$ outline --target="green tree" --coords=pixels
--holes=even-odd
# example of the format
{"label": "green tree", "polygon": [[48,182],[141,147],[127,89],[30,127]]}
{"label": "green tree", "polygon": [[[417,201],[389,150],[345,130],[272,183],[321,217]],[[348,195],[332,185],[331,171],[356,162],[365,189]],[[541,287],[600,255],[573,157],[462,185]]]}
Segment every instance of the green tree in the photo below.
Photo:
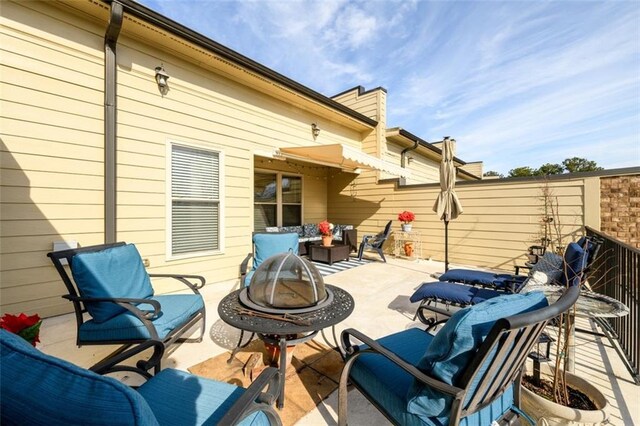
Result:
{"label": "green tree", "polygon": [[559,164],[547,163],[541,166],[536,170],[534,172],[535,175],[540,176],[553,175],[558,174],[562,174],[564,169],[562,165]]}
{"label": "green tree", "polygon": [[488,171],[483,174],[484,177],[496,177],[503,178],[504,176],[498,172],[496,171]]}
{"label": "green tree", "polygon": [[523,166],[525,167],[518,167],[511,170],[509,172],[508,176],[511,177],[522,177],[533,176],[534,174],[534,170],[527,166]]}
{"label": "green tree", "polygon": [[583,158],[577,157],[568,158],[563,161],[562,164],[564,168],[568,173],[583,172],[603,170],[603,168],[598,166],[596,162],[588,160]]}

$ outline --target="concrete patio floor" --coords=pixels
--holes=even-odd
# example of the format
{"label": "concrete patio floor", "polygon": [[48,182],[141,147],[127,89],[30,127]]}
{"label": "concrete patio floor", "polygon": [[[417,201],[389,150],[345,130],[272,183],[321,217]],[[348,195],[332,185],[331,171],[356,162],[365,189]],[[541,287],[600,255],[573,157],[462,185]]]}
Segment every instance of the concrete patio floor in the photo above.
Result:
{"label": "concrete patio floor", "polygon": [[[351,316],[336,327],[336,334],[346,328],[355,328],[374,338],[378,338],[406,328],[423,326],[420,322],[412,321],[417,305],[409,302],[409,297],[417,286],[431,279],[429,274],[444,271],[444,263],[424,260],[412,261],[390,258],[386,264],[379,261],[325,277],[325,282],[346,289],[355,298],[355,309]],[[610,401],[610,425],[640,425],[640,387],[635,385],[630,375],[614,350],[606,339],[579,333],[576,338],[576,372],[598,387]],[[170,350],[163,361],[163,367],[171,367],[184,370],[207,359],[229,350],[235,346],[239,332],[223,323],[217,315],[217,303],[228,293],[237,288],[237,281],[207,286],[202,292],[207,306],[207,320],[205,338],[202,343],[185,343]],[[75,343],[75,317],[70,314],[44,320],[41,332],[41,350],[85,367],[91,366],[114,348],[101,346],[76,348]],[[372,407],[358,391],[352,390],[349,394],[349,424],[371,426],[388,424],[387,420]],[[300,420],[296,425],[332,425],[337,423],[337,390],[326,400]],[[127,384],[135,384],[139,378],[126,376],[120,378]],[[581,320],[579,326],[583,328],[595,328],[589,320]]]}

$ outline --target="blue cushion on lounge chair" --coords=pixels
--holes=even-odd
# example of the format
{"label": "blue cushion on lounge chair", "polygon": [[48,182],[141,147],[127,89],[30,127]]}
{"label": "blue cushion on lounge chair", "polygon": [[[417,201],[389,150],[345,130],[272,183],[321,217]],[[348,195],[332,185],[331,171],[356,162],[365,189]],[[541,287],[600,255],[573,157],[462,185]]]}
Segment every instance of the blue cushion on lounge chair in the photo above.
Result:
{"label": "blue cushion on lounge chair", "polygon": [[[383,356],[371,353],[366,353],[361,355],[354,364],[350,374],[350,379],[362,392],[366,392],[398,423],[406,426],[431,425],[446,426],[449,422],[448,418],[425,418],[407,412],[407,394],[413,382],[413,377]],[[434,337],[418,328],[411,328],[385,337],[378,340],[381,345],[398,355],[405,361],[416,366]],[[510,387],[504,394],[489,406],[463,419],[460,424],[467,426],[476,426],[489,425],[493,419],[497,419],[513,405],[513,393]]]}
{"label": "blue cushion on lounge chair", "polygon": [[[202,378],[185,372],[172,369],[164,369],[150,380],[143,384],[138,390],[140,394],[147,402],[161,425],[217,425],[220,420],[237,399],[244,393],[244,389],[231,384]],[[268,418],[261,412],[257,412],[250,415],[238,424],[245,426],[269,425]],[[180,389],[179,393],[173,391],[173,389]]]}
{"label": "blue cushion on lounge chair", "polygon": [[[96,252],[79,253],[72,258],[72,274],[81,296],[91,298],[148,298],[154,294],[149,277],[145,269],[141,256],[133,243]],[[94,321],[99,323],[104,322],[127,310],[115,303],[107,302],[85,303],[85,305]]]}
{"label": "blue cushion on lounge chair", "polygon": [[444,300],[450,303],[455,303],[463,305],[475,304],[494,297],[505,294],[499,291],[451,282],[447,282],[437,281],[439,282],[424,283],[418,288],[410,298],[410,301],[415,303],[425,299],[437,299]]}
{"label": "blue cushion on lounge chair", "polygon": [[[79,331],[80,341],[114,341],[145,340],[151,337],[146,328],[135,315],[127,311],[126,313],[119,315],[101,323],[91,320],[82,324]],[[159,302],[161,306],[161,314],[151,320],[157,331],[160,339],[164,340],[166,336],[178,326],[185,323],[188,319],[205,306],[201,294],[179,294],[177,295],[161,295],[150,298]],[[149,305],[139,304],[138,308],[145,311],[154,309]]]}
{"label": "blue cushion on lounge chair", "polygon": [[438,279],[441,281],[460,282],[465,283],[487,285],[492,285],[496,278],[496,274],[492,272],[463,269],[450,269],[450,270],[441,275]]}
{"label": "blue cushion on lounge chair", "polygon": [[101,376],[60,359],[47,355],[33,347],[21,338],[4,330],[0,330],[0,363],[1,425],[48,425],[52,426],[83,425],[154,425],[158,424],[152,411],[144,399],[132,389],[112,378]]}
{"label": "blue cushion on lounge chair", "polygon": [[[485,302],[458,311],[448,320],[429,345],[423,357],[417,366],[427,374],[437,378],[446,383],[455,385],[462,375],[476,351],[492,327],[498,319],[521,313],[528,312],[548,305],[547,301],[542,292],[533,292],[526,294],[513,294],[495,297]],[[451,399],[439,392],[415,382],[411,387],[408,395],[409,401],[408,411],[424,418],[444,415],[449,411]],[[477,376],[478,381],[482,376],[481,372]]]}
{"label": "blue cushion on lounge chair", "polygon": [[566,286],[568,284],[570,286],[579,285],[581,281],[582,273],[586,265],[588,253],[576,243],[571,242],[566,248],[564,256],[564,272],[561,278],[561,284]]}

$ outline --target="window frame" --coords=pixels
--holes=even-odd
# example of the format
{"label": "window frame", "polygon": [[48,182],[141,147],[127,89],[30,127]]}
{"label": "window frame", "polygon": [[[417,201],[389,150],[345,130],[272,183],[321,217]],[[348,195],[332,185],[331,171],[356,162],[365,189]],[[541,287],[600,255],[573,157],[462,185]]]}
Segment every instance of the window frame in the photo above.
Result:
{"label": "window frame", "polygon": [[259,173],[272,174],[276,176],[276,223],[278,227],[282,227],[283,215],[282,207],[285,205],[295,205],[292,203],[283,203],[282,186],[282,178],[291,176],[300,178],[301,194],[300,208],[301,222],[300,226],[304,225],[304,175],[302,174],[284,171],[260,168],[255,168],[253,172],[252,181],[252,188],[251,192],[252,196],[252,227],[255,233],[255,220],[254,213],[256,204],[266,204],[270,205],[273,203],[256,203],[254,191],[255,191],[255,175]]}
{"label": "window frame", "polygon": [[[225,250],[225,202],[225,153],[223,149],[217,146],[204,143],[186,142],[172,139],[168,139],[166,143],[166,167],[165,174],[166,178],[165,201],[165,212],[166,217],[165,224],[166,241],[165,250],[165,257],[167,261],[201,257],[205,256],[220,255],[224,254]],[[179,146],[199,150],[206,151],[218,154],[218,204],[219,208],[218,227],[218,249],[187,253],[173,254],[172,249],[172,229],[173,221],[172,208],[174,200],[172,194],[172,155],[174,146]]]}

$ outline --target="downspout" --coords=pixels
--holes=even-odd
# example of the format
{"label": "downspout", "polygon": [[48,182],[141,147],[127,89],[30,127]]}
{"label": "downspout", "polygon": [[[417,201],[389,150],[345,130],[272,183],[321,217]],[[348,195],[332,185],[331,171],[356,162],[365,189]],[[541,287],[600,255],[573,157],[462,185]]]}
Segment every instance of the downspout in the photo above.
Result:
{"label": "downspout", "polygon": [[104,106],[104,240],[106,244],[116,242],[116,171],[117,167],[116,160],[117,139],[116,130],[116,111],[117,67],[116,46],[123,20],[123,5],[117,2],[112,2],[109,25],[106,30],[104,47],[105,51]]}
{"label": "downspout", "polygon": [[[419,145],[419,141],[415,139],[413,147],[410,147],[406,148],[401,151],[401,167],[405,168],[406,158],[406,153],[413,150],[417,149]],[[405,185],[406,183],[406,178],[401,176],[400,181],[400,185]]]}

